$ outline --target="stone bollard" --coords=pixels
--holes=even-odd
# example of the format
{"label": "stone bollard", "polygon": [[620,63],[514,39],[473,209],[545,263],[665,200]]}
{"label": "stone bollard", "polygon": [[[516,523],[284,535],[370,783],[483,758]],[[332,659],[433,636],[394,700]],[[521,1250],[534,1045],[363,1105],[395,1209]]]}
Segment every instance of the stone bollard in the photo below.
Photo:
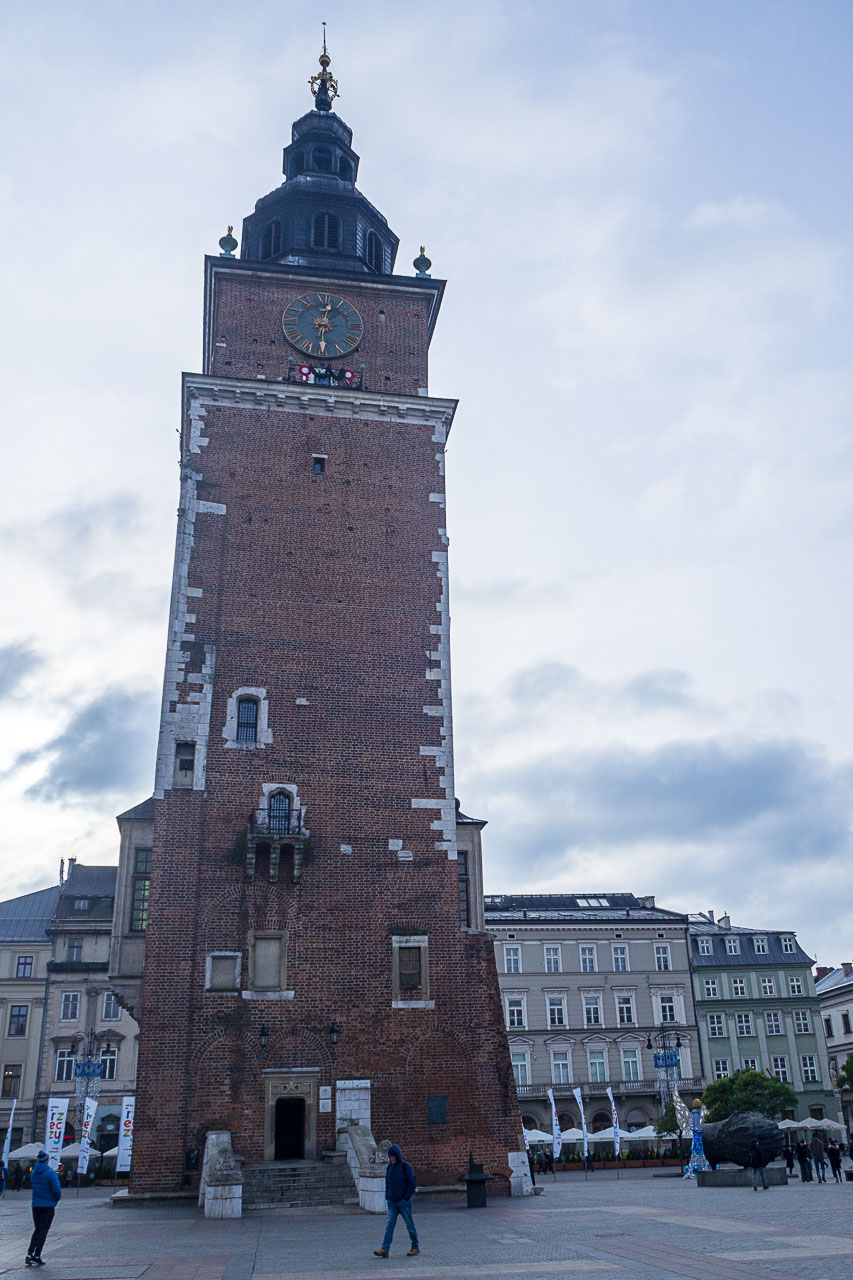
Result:
{"label": "stone bollard", "polygon": [[238,1218],[242,1217],[242,1201],[243,1177],[239,1159],[232,1150],[230,1131],[212,1131],[207,1134],[202,1175],[199,1193],[199,1204],[204,1210],[205,1217],[213,1219]]}

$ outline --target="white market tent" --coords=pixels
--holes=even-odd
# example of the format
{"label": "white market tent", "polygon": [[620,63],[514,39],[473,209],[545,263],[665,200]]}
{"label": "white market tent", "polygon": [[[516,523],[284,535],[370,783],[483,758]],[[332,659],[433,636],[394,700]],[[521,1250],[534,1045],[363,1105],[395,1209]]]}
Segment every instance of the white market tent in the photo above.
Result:
{"label": "white market tent", "polygon": [[[611,1127],[598,1131],[589,1135],[589,1141],[597,1143],[600,1142],[608,1142],[613,1143],[614,1139],[614,1130],[612,1126]],[[621,1129],[617,1130],[620,1140],[630,1138],[631,1134]]]}
{"label": "white market tent", "polygon": [[839,1122],[827,1119],[817,1119],[812,1116],[802,1120],[792,1120],[788,1119],[778,1122],[778,1127],[783,1130],[796,1130],[801,1129],[811,1130],[830,1129],[847,1133],[846,1126]]}
{"label": "white market tent", "polygon": [[565,1143],[578,1141],[582,1140],[583,1136],[582,1130],[578,1128],[570,1128],[562,1132],[562,1141]]}
{"label": "white market tent", "polygon": [[626,1141],[652,1141],[657,1140],[659,1136],[653,1125],[648,1125],[642,1128],[624,1135]]}
{"label": "white market tent", "polygon": [[9,1157],[10,1160],[20,1160],[35,1159],[43,1147],[41,1143],[30,1143],[10,1152]]}
{"label": "white market tent", "polygon": [[524,1134],[528,1142],[532,1142],[536,1143],[543,1142],[552,1142],[552,1135],[541,1130],[535,1129],[525,1129]]}

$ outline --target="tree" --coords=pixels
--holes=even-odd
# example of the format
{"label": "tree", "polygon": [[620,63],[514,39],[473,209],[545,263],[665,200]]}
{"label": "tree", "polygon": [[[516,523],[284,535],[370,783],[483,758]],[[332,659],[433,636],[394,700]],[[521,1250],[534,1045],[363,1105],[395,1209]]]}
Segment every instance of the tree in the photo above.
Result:
{"label": "tree", "polygon": [[666,1105],[662,1115],[656,1124],[655,1130],[658,1135],[670,1135],[679,1133],[679,1126],[674,1102],[671,1098]]}
{"label": "tree", "polygon": [[793,1089],[786,1083],[751,1069],[746,1069],[712,1083],[704,1091],[702,1101],[709,1111],[705,1118],[710,1122],[721,1121],[737,1111],[757,1111],[774,1120],[785,1110],[796,1108],[797,1097]]}
{"label": "tree", "polygon": [[853,1055],[850,1055],[838,1072],[836,1079],[836,1087],[841,1090],[853,1090]]}

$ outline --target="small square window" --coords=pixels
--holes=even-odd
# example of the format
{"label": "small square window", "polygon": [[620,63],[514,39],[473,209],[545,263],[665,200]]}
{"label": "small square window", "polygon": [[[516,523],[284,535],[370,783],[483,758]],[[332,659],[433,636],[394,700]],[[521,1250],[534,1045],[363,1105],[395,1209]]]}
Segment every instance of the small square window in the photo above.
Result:
{"label": "small square window", "polygon": [[767,954],[768,950],[767,941],[766,937],[762,936],[758,936],[753,939],[754,950],[756,954]]}
{"label": "small square window", "polygon": [[706,998],[718,998],[718,985],[716,979],[708,978],[704,980],[704,993]]}
{"label": "small square window", "polygon": [[719,1081],[729,1076],[729,1059],[718,1059],[714,1061],[714,1078]]}
{"label": "small square window", "polygon": [[33,955],[17,956],[16,973],[16,978],[31,978],[33,973]]}
{"label": "small square window", "polygon": [[783,936],[781,939],[781,944],[783,953],[788,954],[794,954],[796,949],[795,940],[793,936]]}
{"label": "small square window", "polygon": [[762,995],[765,996],[774,997],[776,993],[775,983],[775,979],[772,977],[763,976],[761,979],[761,985]]}
{"label": "small square window", "polygon": [[447,1124],[447,1100],[446,1096],[436,1096],[428,1098],[428,1124]]}
{"label": "small square window", "polygon": [[325,472],[326,458],[320,455],[313,455],[313,474],[322,474]]}
{"label": "small square window", "polygon": [[698,953],[703,956],[708,956],[712,955],[713,950],[711,938],[701,937],[698,940]]}
{"label": "small square window", "polygon": [[736,955],[740,954],[740,940],[736,937],[726,937],[726,950],[728,955]]}
{"label": "small square window", "polygon": [[735,997],[746,997],[746,980],[742,977],[736,977],[731,979],[731,985],[732,995]]}
{"label": "small square window", "polygon": [[212,991],[233,991],[238,989],[240,984],[241,953],[210,953],[207,958],[207,988]]}
{"label": "small square window", "polygon": [[804,995],[803,984],[801,978],[794,976],[789,976],[788,981],[790,995]]}

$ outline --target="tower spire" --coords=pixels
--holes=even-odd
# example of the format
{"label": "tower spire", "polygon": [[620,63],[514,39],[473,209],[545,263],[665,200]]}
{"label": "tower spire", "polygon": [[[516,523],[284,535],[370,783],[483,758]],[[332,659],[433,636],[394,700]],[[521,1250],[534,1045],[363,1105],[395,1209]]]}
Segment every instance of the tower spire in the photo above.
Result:
{"label": "tower spire", "polygon": [[326,112],[330,111],[334,100],[338,95],[338,85],[336,80],[329,71],[331,60],[327,50],[326,37],[326,22],[323,20],[323,49],[319,59],[321,71],[309,78],[310,88],[315,100],[315,110]]}

